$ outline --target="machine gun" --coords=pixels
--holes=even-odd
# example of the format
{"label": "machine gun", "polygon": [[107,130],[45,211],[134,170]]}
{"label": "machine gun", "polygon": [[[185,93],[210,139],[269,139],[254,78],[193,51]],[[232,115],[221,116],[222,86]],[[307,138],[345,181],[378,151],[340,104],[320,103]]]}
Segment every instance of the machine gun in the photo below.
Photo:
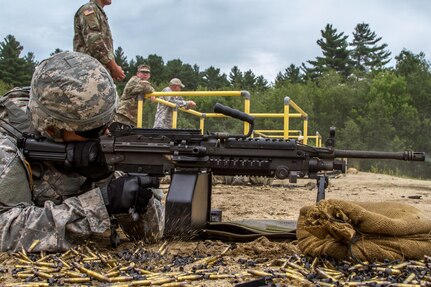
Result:
{"label": "machine gun", "polygon": [[[199,130],[171,129],[143,129],[117,124],[110,125],[110,134],[100,137],[100,146],[109,170],[119,170],[130,173],[140,173],[156,176],[172,175],[172,177],[166,201],[165,228],[165,236],[192,235],[210,223],[212,175],[244,175],[274,177],[296,182],[298,178],[307,178],[316,179],[318,188],[317,201],[324,199],[328,180],[327,172],[337,171],[346,172],[346,161],[338,158],[395,159],[409,161],[425,161],[425,153],[408,151],[400,152],[388,152],[339,150],[335,150],[335,128],[331,128],[329,137],[326,142],[326,147],[316,147],[300,144],[293,140],[288,140],[250,137],[254,124],[254,118],[249,115],[216,103],[214,111],[248,122],[251,126],[248,135],[230,135],[226,133],[214,133],[202,135]],[[41,147],[41,140],[28,138],[23,145],[23,151],[28,160],[38,159],[62,161],[65,157],[64,145],[57,143],[52,147]]]}

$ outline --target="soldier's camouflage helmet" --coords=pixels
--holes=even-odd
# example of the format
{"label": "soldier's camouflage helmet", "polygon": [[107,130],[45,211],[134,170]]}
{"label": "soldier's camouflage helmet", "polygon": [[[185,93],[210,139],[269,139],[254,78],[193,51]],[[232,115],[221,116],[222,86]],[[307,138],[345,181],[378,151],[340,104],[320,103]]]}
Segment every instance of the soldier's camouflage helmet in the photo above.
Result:
{"label": "soldier's camouflage helmet", "polygon": [[61,52],[41,62],[37,67],[33,75],[31,86],[30,101],[29,105],[32,117],[32,124],[43,136],[51,137],[46,131],[49,126],[55,132],[54,139],[61,139],[61,130],[76,131],[86,131],[98,128],[107,124],[113,119],[117,105],[117,98],[115,86],[109,73],[101,63],[88,55],[77,52]]}

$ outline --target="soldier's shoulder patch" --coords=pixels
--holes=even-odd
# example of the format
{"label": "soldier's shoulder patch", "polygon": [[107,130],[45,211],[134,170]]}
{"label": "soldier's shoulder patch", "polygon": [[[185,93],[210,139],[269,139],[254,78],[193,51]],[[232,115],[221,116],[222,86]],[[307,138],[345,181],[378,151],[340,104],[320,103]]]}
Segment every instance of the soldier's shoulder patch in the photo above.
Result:
{"label": "soldier's shoulder patch", "polygon": [[93,14],[94,12],[93,8],[88,8],[86,9],[85,9],[83,13],[84,13],[85,17],[86,16]]}

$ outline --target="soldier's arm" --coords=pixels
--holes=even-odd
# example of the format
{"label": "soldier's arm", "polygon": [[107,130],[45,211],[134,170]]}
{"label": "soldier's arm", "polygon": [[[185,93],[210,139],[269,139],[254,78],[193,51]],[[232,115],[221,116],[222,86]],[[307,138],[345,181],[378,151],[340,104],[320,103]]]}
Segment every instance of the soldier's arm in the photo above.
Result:
{"label": "soldier's arm", "polygon": [[121,67],[116,63],[114,59],[111,59],[106,65],[108,68],[113,79],[118,80],[123,80],[125,77],[125,73]]}
{"label": "soldier's arm", "polygon": [[22,247],[27,250],[35,240],[41,240],[33,251],[42,251],[57,252],[66,250],[70,248],[72,244],[71,240],[83,239],[87,238],[94,233],[102,233],[109,228],[110,224],[109,217],[99,189],[95,189],[79,196],[66,199],[62,204],[56,205],[50,201],[46,201],[44,207],[37,207],[33,205],[22,203],[18,204],[14,207],[0,206],[0,251],[14,251],[18,250]]}
{"label": "soldier's arm", "polygon": [[193,101],[185,100],[181,97],[172,97],[171,96],[172,100],[170,100],[170,101],[176,104],[180,107],[187,108],[192,108],[196,106],[196,103]]}
{"label": "soldier's arm", "polygon": [[134,86],[133,89],[132,93],[136,95],[142,94],[146,94],[150,93],[155,92],[155,90],[148,81],[142,80],[140,80],[137,85]]}
{"label": "soldier's arm", "polygon": [[81,27],[84,40],[91,56],[99,60],[102,64],[107,65],[112,61],[115,62],[113,53],[105,43],[103,38],[102,29],[100,21],[97,16],[95,11],[82,9],[84,10],[78,12],[78,15]]}
{"label": "soldier's arm", "polygon": [[170,97],[166,97],[166,100],[170,102],[175,104],[180,107],[186,107],[188,105],[188,101],[185,101],[182,97],[178,97],[168,96]]}
{"label": "soldier's arm", "polygon": [[91,234],[104,232],[109,226],[109,217],[101,193],[98,188],[78,196],[67,199],[61,204],[57,205],[50,201],[46,201],[43,207],[36,207],[31,200],[31,191],[28,182],[28,174],[22,160],[22,155],[18,152],[12,140],[0,134],[0,155],[3,160],[0,164],[0,251],[15,251],[21,248],[28,249],[34,240],[41,240],[33,251],[62,251],[68,249],[71,244],[71,239],[86,238]]}

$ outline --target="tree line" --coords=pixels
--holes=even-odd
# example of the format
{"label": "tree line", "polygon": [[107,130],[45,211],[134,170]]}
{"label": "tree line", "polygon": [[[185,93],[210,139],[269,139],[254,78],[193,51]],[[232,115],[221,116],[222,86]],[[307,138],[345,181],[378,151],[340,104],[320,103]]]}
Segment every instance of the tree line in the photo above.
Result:
{"label": "tree line", "polygon": [[[280,71],[271,84],[262,76],[257,76],[252,70],[242,71],[235,65],[227,75],[214,65],[202,71],[197,64],[192,65],[175,58],[166,62],[159,55],[137,56],[129,60],[120,46],[115,51],[116,60],[126,72],[126,81],[116,83],[120,94],[129,78],[136,73],[137,66],[144,63],[151,66],[152,74],[151,81],[157,90],[161,90],[172,77],[179,77],[187,86],[186,90],[246,90],[250,92],[252,112],[283,112],[283,99],[288,96],[309,114],[310,134],[318,130],[325,139],[331,126],[337,126],[337,148],[375,150],[389,151],[409,149],[431,152],[431,71],[430,64],[423,52],[415,53],[407,49],[394,56],[395,65],[389,66],[392,54],[382,39],[365,23],[358,23],[352,33],[351,38],[328,23],[321,31],[321,37],[316,42],[322,54],[297,66],[291,63],[284,71]],[[37,64],[33,52],[21,57],[23,48],[13,35],[8,35],[0,45],[0,93],[12,87],[29,85],[32,73]],[[229,97],[217,99],[211,97],[192,99],[197,102],[199,111],[210,112],[215,101],[237,108],[242,109],[242,99]],[[216,119],[208,121],[207,126],[210,131],[229,131],[233,133],[241,131],[242,124],[234,120]],[[256,119],[256,129],[282,129],[282,121],[275,119]],[[152,127],[155,108],[154,104],[148,102],[145,106],[144,126]],[[186,115],[180,115],[178,127],[189,128],[198,128],[198,120]],[[301,128],[302,123],[291,120],[292,128]],[[56,49],[52,54],[59,53],[61,49]]]}

